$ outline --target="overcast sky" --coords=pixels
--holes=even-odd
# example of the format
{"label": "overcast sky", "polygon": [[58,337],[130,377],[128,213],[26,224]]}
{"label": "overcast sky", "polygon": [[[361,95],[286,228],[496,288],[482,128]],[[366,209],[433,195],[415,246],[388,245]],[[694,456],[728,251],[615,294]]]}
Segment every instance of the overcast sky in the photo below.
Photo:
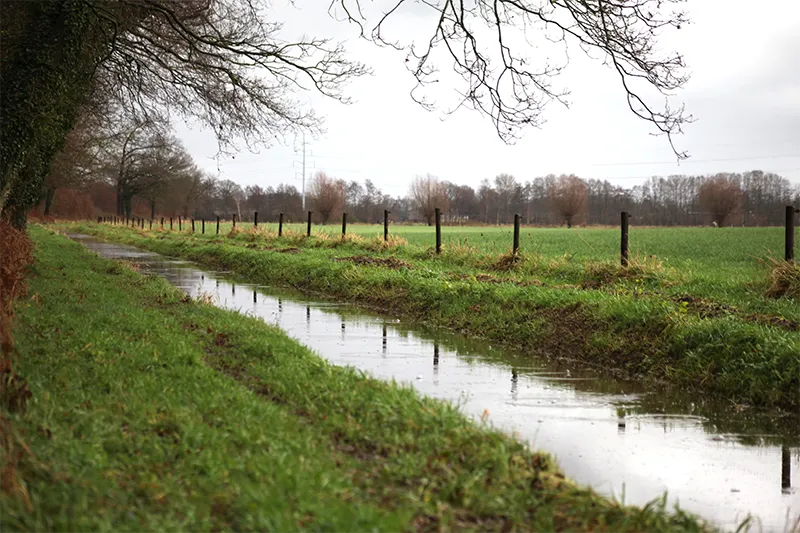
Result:
{"label": "overcast sky", "polygon": [[[692,23],[664,40],[665,48],[676,50],[685,56],[692,78],[673,101],[684,104],[697,121],[685,127],[685,134],[676,138],[677,148],[688,151],[691,158],[678,164],[665,137],[652,137],[653,126],[635,117],[627,107],[617,74],[597,61],[582,57],[578,49],[570,50],[571,63],[557,82],[571,91],[569,109],[553,102],[545,112],[546,123],[540,129],[528,129],[516,144],[509,146],[500,141],[489,119],[467,109],[445,118],[444,113],[422,110],[408,95],[415,82],[404,66],[405,55],[359,40],[354,26],[332,20],[326,12],[327,1],[299,0],[295,8],[276,1],[273,16],[286,22],[286,35],[303,33],[345,40],[350,57],[371,66],[375,74],[351,81],[345,92],[355,101],[347,106],[312,93],[297,95],[324,118],[325,135],[306,139],[306,177],[319,169],[347,181],[369,179],[392,196],[405,194],[414,175],[430,173],[450,181],[476,187],[481,180],[505,172],[523,181],[551,173],[574,173],[584,178],[606,179],[630,187],[653,175],[735,172],[757,169],[779,173],[796,183],[800,182],[800,0],[772,0],[759,4],[741,0],[689,0],[685,5]],[[243,185],[274,186],[285,182],[301,187],[301,140],[251,153],[244,149],[233,159],[212,157],[218,150],[212,134],[202,128],[180,124],[177,132],[199,165],[222,179],[231,179]],[[425,16],[412,20],[399,18],[394,32],[413,31],[436,23]]]}

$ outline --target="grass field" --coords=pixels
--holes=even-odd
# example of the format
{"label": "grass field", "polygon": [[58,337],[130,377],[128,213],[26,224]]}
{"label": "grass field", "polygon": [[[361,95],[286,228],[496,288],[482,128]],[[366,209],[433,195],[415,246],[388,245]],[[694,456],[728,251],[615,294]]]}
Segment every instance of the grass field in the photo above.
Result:
{"label": "grass field", "polygon": [[[773,227],[759,228],[660,227],[637,228],[633,223],[630,227],[630,249],[633,254],[653,254],[676,266],[687,261],[711,262],[718,266],[730,265],[737,267],[752,265],[754,258],[783,258],[784,228]],[[593,260],[616,259],[619,255],[619,228],[535,228],[522,226],[520,234],[521,248],[525,251],[550,256],[570,255],[577,260]],[[500,253],[508,252],[512,244],[513,230],[512,226],[442,226],[442,237],[444,245],[467,244],[485,252]],[[422,225],[390,225],[390,235],[401,237],[413,246],[432,247],[435,243],[435,228]],[[383,224],[348,224],[346,232],[368,238],[383,236]],[[312,235],[323,233],[338,237],[341,233],[341,224],[335,222],[324,226],[316,224],[312,226]],[[293,233],[306,234],[306,223],[286,223],[283,230]],[[259,223],[259,229],[277,233],[277,223]],[[232,229],[230,222],[220,224],[220,233],[227,234]],[[216,231],[215,223],[207,222],[206,233],[210,235]],[[252,223],[238,223],[239,229],[251,229]],[[200,233],[200,223],[196,222],[196,232]],[[796,246],[800,245],[800,232],[798,232]]]}
{"label": "grass field", "polygon": [[[385,247],[381,239],[353,236],[344,239],[319,233],[311,238],[287,230],[281,239],[267,227],[238,229],[219,236],[114,227],[91,223],[64,227],[235,272],[251,282],[293,287],[406,315],[416,320],[502,342],[546,356],[581,361],[609,373],[696,390],[740,403],[796,409],[800,404],[800,307],[796,296],[766,296],[771,286],[771,264],[765,251],[760,258],[747,256],[744,234],[768,235],[771,243],[779,230],[657,229],[641,229],[636,235],[652,232],[650,239],[674,250],[672,259],[634,254],[632,266],[623,270],[610,250],[607,258],[565,254],[558,243],[592,240],[593,250],[614,242],[615,230],[530,230],[528,237],[544,243],[550,235],[549,253],[525,251],[517,257],[491,251],[491,244],[449,243],[437,257],[427,246],[396,239]],[[680,235],[703,236],[696,261],[682,251]],[[795,292],[800,279],[797,266],[781,271]],[[488,238],[486,229],[469,228],[474,235]],[[740,261],[727,263],[720,248]],[[427,228],[408,228],[421,235]]]}
{"label": "grass field", "polygon": [[352,369],[333,367],[266,323],[190,299],[158,277],[143,277],[128,265],[101,259],[67,239],[34,226],[30,230],[36,245],[36,261],[27,279],[29,294],[18,302],[14,331],[17,346],[16,371],[27,379],[32,395],[24,412],[0,410],[3,444],[3,491],[0,497],[0,520],[3,531],[277,530],[362,531],[701,531],[705,527],[681,511],[667,513],[658,502],[645,508],[623,507],[564,480],[550,459],[499,433],[471,423],[450,405],[420,397],[410,389],[371,379]]}

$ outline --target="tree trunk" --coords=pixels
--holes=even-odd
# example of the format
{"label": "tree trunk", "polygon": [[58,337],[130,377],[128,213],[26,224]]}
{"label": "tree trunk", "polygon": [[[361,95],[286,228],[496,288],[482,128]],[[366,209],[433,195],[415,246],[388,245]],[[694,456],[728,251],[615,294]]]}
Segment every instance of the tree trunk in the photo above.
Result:
{"label": "tree trunk", "polygon": [[117,216],[123,217],[125,216],[125,212],[124,205],[125,207],[124,198],[124,188],[122,185],[118,185],[116,191],[116,210]]}
{"label": "tree trunk", "polygon": [[50,216],[52,204],[55,196],[56,188],[54,187],[48,187],[45,193],[44,216]]}
{"label": "tree trunk", "polygon": [[124,215],[131,219],[132,216],[132,202],[133,194],[127,191],[126,192],[123,198],[124,198]]}
{"label": "tree trunk", "polygon": [[79,108],[90,92],[96,58],[101,57],[105,42],[93,39],[96,21],[87,3],[60,0],[41,2],[5,2],[3,8],[4,57],[0,67],[0,122],[4,126],[0,146],[0,215],[9,217],[15,226],[24,228],[28,210],[37,203],[52,158],[63,145],[66,136],[76,121]]}

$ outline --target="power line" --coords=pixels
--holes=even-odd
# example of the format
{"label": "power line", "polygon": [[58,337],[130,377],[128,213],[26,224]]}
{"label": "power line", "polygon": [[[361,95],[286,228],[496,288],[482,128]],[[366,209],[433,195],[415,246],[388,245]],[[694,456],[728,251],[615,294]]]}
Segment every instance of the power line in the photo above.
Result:
{"label": "power line", "polygon": [[[796,154],[788,154],[774,155],[756,156],[706,159],[691,159],[680,162],[679,164],[701,163],[708,162],[742,161],[747,160],[770,159],[795,158],[800,158],[800,153]],[[675,160],[670,161],[646,162],[614,163],[597,163],[589,164],[589,166],[630,166],[645,165],[668,164],[676,164]]]}
{"label": "power line", "polygon": [[[631,166],[685,164],[692,164],[712,162],[724,162],[769,159],[800,158],[800,153],[793,153],[791,154],[759,155],[716,158],[696,159],[691,158],[680,162],[675,160],[659,161],[644,161],[622,162],[600,163],[584,163],[588,166]],[[359,156],[319,155],[314,154],[313,158],[342,160],[349,161],[358,161],[367,163],[374,162],[382,163],[391,162],[406,162],[408,159],[400,158],[366,158]],[[258,162],[252,161],[229,161],[220,164],[225,166],[230,165],[258,164]],[[361,172],[364,170],[340,169],[331,169],[335,170],[353,172]],[[303,139],[303,159],[305,162],[305,148],[308,143]],[[710,145],[708,146],[736,146],[735,142],[730,144]],[[260,167],[264,170],[282,170],[284,167],[271,169],[268,167]]]}

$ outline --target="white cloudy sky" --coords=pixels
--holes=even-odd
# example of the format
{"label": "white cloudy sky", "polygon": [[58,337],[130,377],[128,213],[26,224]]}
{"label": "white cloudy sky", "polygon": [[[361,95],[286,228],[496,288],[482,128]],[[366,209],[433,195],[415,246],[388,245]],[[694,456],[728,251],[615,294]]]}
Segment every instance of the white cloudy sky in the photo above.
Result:
{"label": "white cloudy sky", "polygon": [[[286,35],[305,33],[345,40],[350,56],[371,66],[375,74],[352,81],[346,91],[355,103],[344,105],[309,92],[298,96],[325,118],[325,134],[307,142],[307,176],[319,168],[338,178],[361,180],[369,178],[388,194],[405,195],[413,175],[431,173],[450,181],[476,186],[484,178],[507,172],[523,181],[550,173],[575,173],[585,178],[599,178],[630,186],[650,176],[758,169],[776,172],[800,183],[800,0],[771,0],[762,3],[740,0],[689,0],[685,5],[692,22],[663,42],[685,56],[692,78],[673,101],[684,104],[697,121],[685,127],[685,134],[676,138],[677,148],[689,151],[690,159],[678,164],[665,138],[651,136],[652,126],[636,118],[628,109],[615,72],[597,62],[581,57],[577,49],[571,50],[571,64],[558,82],[571,90],[569,110],[555,102],[547,108],[543,127],[528,130],[516,144],[508,146],[499,139],[488,119],[466,109],[444,119],[444,113],[424,111],[408,95],[415,82],[404,66],[404,54],[380,48],[357,38],[356,28],[329,18],[324,1],[299,0],[294,8],[275,1],[274,16],[286,22]],[[291,183],[300,188],[300,142],[277,145],[254,154],[244,150],[233,159],[211,157],[218,151],[212,134],[197,127],[178,126],[179,135],[200,165],[221,178],[264,186]],[[435,22],[421,18],[413,21],[399,20],[395,31],[429,26]]]}

